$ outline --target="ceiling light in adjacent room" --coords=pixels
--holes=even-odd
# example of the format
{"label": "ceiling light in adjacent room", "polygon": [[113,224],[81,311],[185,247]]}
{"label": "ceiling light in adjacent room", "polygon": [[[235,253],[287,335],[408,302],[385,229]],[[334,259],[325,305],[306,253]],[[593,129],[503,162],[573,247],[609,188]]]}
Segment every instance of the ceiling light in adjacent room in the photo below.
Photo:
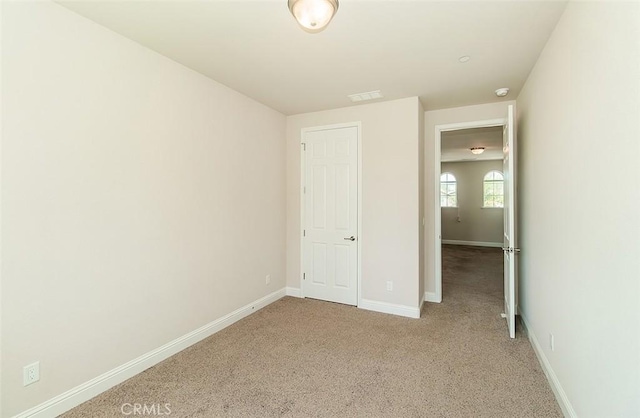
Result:
{"label": "ceiling light in adjacent room", "polygon": [[478,155],[483,153],[485,149],[485,147],[474,147],[470,148],[470,150],[474,155]]}
{"label": "ceiling light in adjacent room", "polygon": [[496,96],[501,97],[505,97],[509,92],[509,88],[500,88],[496,90],[495,91]]}
{"label": "ceiling light in adjacent room", "polygon": [[329,23],[338,10],[339,5],[338,0],[288,0],[288,7],[292,14],[304,30],[310,33],[316,33],[322,31]]}

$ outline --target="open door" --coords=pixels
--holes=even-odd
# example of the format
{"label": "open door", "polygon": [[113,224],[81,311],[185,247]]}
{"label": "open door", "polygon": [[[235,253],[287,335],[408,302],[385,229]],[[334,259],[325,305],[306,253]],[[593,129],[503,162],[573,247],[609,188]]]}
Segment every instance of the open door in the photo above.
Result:
{"label": "open door", "polygon": [[515,338],[516,325],[517,293],[517,254],[520,250],[517,246],[516,215],[516,144],[515,111],[514,105],[509,105],[507,121],[503,133],[503,144],[504,164],[503,168],[504,180],[504,244],[503,248],[504,256],[504,314],[506,318],[510,337]]}

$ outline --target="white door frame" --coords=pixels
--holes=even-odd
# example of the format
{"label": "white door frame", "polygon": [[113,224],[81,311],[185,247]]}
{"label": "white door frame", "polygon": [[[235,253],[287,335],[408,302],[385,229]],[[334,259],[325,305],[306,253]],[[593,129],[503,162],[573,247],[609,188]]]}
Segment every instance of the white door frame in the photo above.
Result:
{"label": "white door frame", "polygon": [[435,257],[434,261],[435,281],[435,298],[434,302],[438,303],[442,302],[442,261],[441,232],[441,216],[440,193],[441,159],[441,150],[442,132],[453,131],[464,129],[504,126],[508,121],[504,118],[437,125],[435,127],[435,155],[434,159],[435,175],[434,179],[435,201],[434,231]]}
{"label": "white door frame", "polygon": [[306,159],[303,146],[305,134],[308,132],[354,127],[357,129],[357,220],[357,287],[357,306],[360,307],[362,294],[361,290],[362,256],[361,246],[362,238],[362,141],[362,132],[361,121],[353,122],[312,127],[301,129],[300,142],[301,179],[300,184],[300,268],[299,276],[300,280],[301,297],[305,298],[305,290],[303,277],[304,269],[304,241],[303,230],[306,229],[305,216],[305,202],[304,189],[306,181],[305,177],[306,169]]}

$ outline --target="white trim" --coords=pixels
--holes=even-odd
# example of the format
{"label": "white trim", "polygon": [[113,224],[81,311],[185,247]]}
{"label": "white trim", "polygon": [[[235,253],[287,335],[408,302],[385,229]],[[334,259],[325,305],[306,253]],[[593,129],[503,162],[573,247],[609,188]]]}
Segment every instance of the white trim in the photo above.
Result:
{"label": "white trim", "polygon": [[442,244],[455,245],[475,246],[482,247],[492,247],[501,248],[504,244],[500,242],[486,242],[474,241],[452,240],[441,240]]}
{"label": "white trim", "polygon": [[286,292],[283,288],[238,309],[162,346],[124,364],[42,403],[19,414],[13,418],[41,418],[57,416],[67,411],[155,365],[194,344],[210,336],[285,296]]}
{"label": "white trim", "polygon": [[358,307],[360,306],[362,299],[362,237],[363,239],[362,230],[362,218],[363,220],[362,211],[363,207],[362,202],[362,155],[362,125],[360,121],[354,123],[357,128],[358,133],[357,172],[358,177],[357,206],[357,214],[358,218],[357,223],[357,230],[358,234],[357,245],[357,279],[358,283],[357,298]]}
{"label": "white trim", "polygon": [[286,296],[289,296],[298,298],[302,298],[302,290],[299,288],[290,287],[286,287],[285,290]]}
{"label": "white trim", "polygon": [[[4,346],[3,335],[2,317],[0,320],[0,370],[5,370],[3,360],[4,356],[2,347]],[[0,227],[0,231],[4,229],[2,224],[7,220],[4,217],[2,209],[4,206],[2,205],[3,187],[4,182],[0,180]],[[0,416],[4,408],[3,403],[6,401],[3,396],[4,391],[2,381],[5,379],[0,378]],[[0,269],[0,306],[3,299],[4,301],[2,271],[5,269]],[[3,130],[0,128],[0,162],[2,160],[4,144],[3,135]],[[3,80],[2,75],[3,61],[5,62],[0,53],[0,80]],[[3,240],[0,240],[0,265],[2,265],[3,258],[2,243]],[[1,115],[5,115],[2,111],[2,100],[0,100],[0,125],[2,125],[3,119]],[[0,22],[2,21],[3,15],[3,9],[0,5]],[[0,45],[2,45],[3,36],[0,29]],[[1,180],[3,170],[0,169],[0,178]]]}
{"label": "white trim", "polygon": [[418,309],[419,311],[419,316],[421,316],[422,309],[424,305],[426,294],[427,293],[423,293],[421,296]]}
{"label": "white trim", "polygon": [[520,313],[520,316],[526,332],[536,355],[555,396],[558,403],[565,417],[576,418],[577,415],[549,361],[548,360],[537,338],[525,316]]}
{"label": "white trim", "polygon": [[424,295],[424,300],[427,302],[437,303],[441,303],[442,299],[437,297],[435,292],[425,292]]}
{"label": "white trim", "polygon": [[306,171],[306,157],[305,150],[307,145],[303,142],[305,130],[302,128],[300,136],[300,146],[301,144],[300,153],[300,201],[299,205],[300,209],[300,247],[299,245],[300,253],[299,279],[300,281],[300,297],[304,298],[304,282],[303,278],[304,273],[304,237],[303,232],[305,228],[305,203]]}
{"label": "white trim", "polygon": [[490,158],[479,158],[471,160],[466,158],[442,159],[441,162],[444,163],[472,163],[488,161],[502,161],[504,157],[492,157]]}
{"label": "white trim", "polygon": [[[357,241],[357,306],[360,308],[362,291],[361,292],[362,276],[362,191],[362,123],[359,121],[352,122],[303,128],[302,127],[300,135],[300,143],[304,144],[304,137],[307,132],[353,127],[357,128],[357,174],[358,178],[357,183]],[[300,192],[300,232],[305,229],[305,218],[304,207],[305,197],[303,192],[305,185],[305,179],[306,159],[303,147],[301,147],[300,156],[301,175]],[[299,275],[300,285],[300,294],[298,297],[304,298],[304,283],[303,279],[304,269],[304,236],[300,233],[300,271]]]}
{"label": "white trim", "polygon": [[420,310],[418,307],[414,307],[403,305],[389,303],[364,299],[360,299],[360,303],[358,306],[358,308],[372,311],[418,319],[416,318],[420,318]]}
{"label": "white trim", "polygon": [[435,193],[434,199],[435,203],[434,218],[434,257],[435,300],[439,302],[442,300],[442,282],[441,239],[441,217],[440,194],[441,156],[441,150],[442,132],[465,129],[498,126],[503,126],[508,122],[503,118],[495,119],[457,123],[436,125],[435,127],[434,154],[434,177],[435,185],[434,189]]}

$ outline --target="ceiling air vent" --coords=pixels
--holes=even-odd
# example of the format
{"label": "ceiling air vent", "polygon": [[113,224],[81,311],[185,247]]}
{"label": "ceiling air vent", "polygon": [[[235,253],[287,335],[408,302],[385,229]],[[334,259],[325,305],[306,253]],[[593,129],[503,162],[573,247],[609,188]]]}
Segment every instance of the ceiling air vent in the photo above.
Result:
{"label": "ceiling air vent", "polygon": [[375,90],[377,91],[372,91],[368,92],[353,94],[346,96],[353,102],[358,102],[370,100],[383,98],[383,96],[380,92],[380,90]]}

